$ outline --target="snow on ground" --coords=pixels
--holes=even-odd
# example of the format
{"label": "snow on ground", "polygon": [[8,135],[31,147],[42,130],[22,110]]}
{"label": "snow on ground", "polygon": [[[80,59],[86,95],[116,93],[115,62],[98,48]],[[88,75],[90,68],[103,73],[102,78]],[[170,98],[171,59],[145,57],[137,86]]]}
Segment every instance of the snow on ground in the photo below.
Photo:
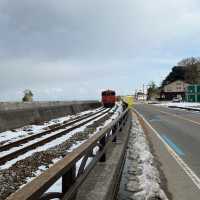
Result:
{"label": "snow on ground", "polygon": [[46,193],[54,192],[58,192],[61,193],[62,191],[62,178],[61,178],[57,180],[52,187],[49,188]]}
{"label": "snow on ground", "polygon": [[49,126],[54,125],[58,123],[62,123],[61,124],[65,121],[75,118],[75,117],[84,115],[89,113],[98,111],[99,110],[103,108],[101,106],[100,108],[84,111],[75,115],[69,115],[62,117],[50,120],[49,122],[46,122],[42,125],[31,125],[25,126],[21,128],[19,128],[13,131],[9,130],[10,131],[1,132],[0,135],[0,143],[3,143],[4,145],[18,140],[22,138],[30,136],[30,134],[33,135],[33,133],[36,134],[41,133],[39,132],[45,131],[43,130]]}
{"label": "snow on ground", "polygon": [[[111,117],[111,118],[105,121],[104,126],[105,127],[106,126],[119,116],[123,111],[123,108],[121,103],[118,103],[117,106],[118,106],[116,111],[115,112],[113,111],[117,108],[116,107],[112,108],[110,112],[114,112],[114,113]],[[99,128],[103,128],[101,127],[100,127],[96,129],[98,130],[96,131],[99,131]]]}
{"label": "snow on ground", "polygon": [[[60,129],[57,131],[55,131],[49,134],[43,136],[39,138],[34,139],[26,143],[16,147],[10,149],[5,151],[2,151],[0,155],[0,158],[11,153],[23,148],[30,145],[38,142],[45,139],[57,134],[63,131],[66,131],[74,126],[84,122],[84,121],[88,121],[87,120],[92,118],[95,116],[92,116],[88,118],[84,120],[83,120],[80,122],[75,123],[75,124],[68,127],[64,129]],[[68,134],[65,136],[59,138],[53,141],[54,146],[58,145],[57,144],[57,141],[61,141],[62,143],[62,139],[65,139],[66,140],[70,138],[74,133],[75,132],[84,130],[87,124],[83,126],[70,132],[70,134]],[[50,144],[48,142],[47,145],[44,145],[48,148]],[[97,115],[99,115],[98,113]],[[97,119],[99,119],[98,117]]]}
{"label": "snow on ground", "polygon": [[[106,126],[110,123],[116,118],[123,112],[122,104],[121,103],[117,103],[118,108],[117,109],[113,115],[112,115],[110,119],[106,120],[103,125],[98,127],[96,131],[91,135],[89,136],[91,137],[101,129]],[[48,192],[61,192],[62,186],[62,180],[61,178],[57,180],[58,181],[54,183],[47,191]],[[81,164],[81,162],[83,158],[83,156],[76,164],[76,176],[78,173],[78,171]],[[77,144],[72,146],[72,147],[68,152],[72,151],[76,148],[80,146],[81,144],[85,142],[86,141],[83,141]],[[98,153],[99,147],[97,146],[95,146],[93,150],[93,154],[96,155],[97,151]],[[85,168],[87,167],[92,160],[92,158],[88,158],[88,160],[87,160]],[[113,112],[116,108],[116,106],[112,108],[110,112]]]}
{"label": "snow on ground", "polygon": [[[107,114],[105,114],[91,122],[88,123],[82,127],[79,128],[57,139],[33,150],[26,153],[25,154],[18,157],[17,158],[7,162],[4,165],[0,166],[0,170],[7,169],[10,167],[15,163],[20,160],[22,160],[32,155],[37,152],[41,152],[56,146],[71,138],[75,133],[83,131],[88,126],[92,124],[99,119],[105,116]],[[122,111],[122,106],[118,104],[118,108],[116,105],[110,112],[114,112],[113,115],[100,126],[96,129],[97,130],[88,136],[91,137],[95,134],[101,129],[114,120]],[[61,192],[62,184],[62,179],[60,178],[57,182],[50,187],[47,192]],[[42,173],[47,170],[47,166],[41,165],[38,169],[38,170],[34,172],[35,177],[27,177],[26,180],[26,184],[31,181],[37,176],[38,176]],[[71,152],[85,142],[87,140],[82,140],[84,141],[78,141],[66,151]],[[76,172],[77,174],[81,163],[81,162],[82,157],[76,164]],[[57,158],[52,160],[54,164],[63,158],[59,157]],[[95,154],[98,152],[99,148],[98,146],[94,147],[93,152]],[[92,160],[90,157],[87,161],[85,168],[87,167]],[[20,187],[21,189],[24,185]]]}
{"label": "snow on ground", "polygon": [[[62,188],[61,185],[62,187],[62,180],[63,179],[59,179],[54,185],[54,189],[56,189],[56,191],[53,192],[56,192],[61,192]],[[46,166],[43,165],[42,164],[36,172],[34,172],[35,176],[38,176],[48,169]],[[25,184],[20,186],[20,188],[24,187],[28,182],[30,182],[34,179],[36,178],[34,177],[27,177],[26,180],[27,183]],[[59,158],[52,160],[52,162],[54,164],[49,165],[51,166],[55,164],[56,163],[62,159],[63,158]],[[54,191],[51,191],[50,189],[46,192],[52,192]],[[57,187],[58,183],[60,183],[61,183],[61,184],[59,184],[59,187]]]}
{"label": "snow on ground", "polygon": [[[63,141],[65,141],[71,138],[75,133],[83,131],[86,127],[92,124],[93,124],[93,122],[107,115],[108,114],[105,114],[101,116],[90,122],[89,122],[83,126],[74,130],[73,130],[65,135],[62,136],[42,146],[36,148],[16,158],[11,160],[0,166],[0,169],[6,169],[10,167],[18,161],[26,158],[32,155],[33,153],[38,152],[44,151],[58,145],[63,143]],[[37,142],[43,139],[51,136],[56,134],[61,131],[69,129],[71,126],[66,129],[61,129],[57,131],[50,134],[44,136],[38,139],[36,139],[20,146],[12,148],[9,150],[1,152],[1,156],[4,156],[10,153],[20,149],[24,147]],[[72,147],[69,151],[71,151],[78,146],[80,146],[81,142],[79,145],[76,145]],[[87,121],[89,118],[81,121],[82,124],[83,121]],[[77,122],[76,125],[79,123],[81,122]],[[91,116],[93,117],[89,117],[92,118],[95,116]]]}
{"label": "snow on ground", "polygon": [[[57,192],[61,193],[62,191],[62,178],[60,178],[45,192],[48,193],[53,192]],[[83,159],[83,156],[76,164],[76,176],[77,176],[79,168],[80,168],[81,163]],[[89,165],[88,164],[92,161],[92,158],[88,158],[88,160],[87,160],[85,168]],[[40,173],[40,174],[45,170],[38,170]],[[31,179],[27,179],[28,182],[30,182],[33,178]],[[59,159],[55,162],[53,163],[55,163],[59,161]]]}
{"label": "snow on ground", "polygon": [[[89,136],[91,137],[101,129],[110,123],[122,113],[123,109],[121,103],[118,103],[117,106],[118,106],[116,111],[115,112],[111,117],[111,118],[105,121],[103,125],[98,127],[96,131],[92,134]],[[46,192],[61,192],[62,188],[62,178],[61,178],[57,180]],[[73,151],[75,149],[85,142],[86,141],[81,141],[71,147],[68,151],[69,152]],[[78,173],[78,171],[80,167],[83,156],[78,162],[77,160],[76,167],[76,176]],[[98,146],[95,146],[93,150],[93,154],[95,155],[98,152],[99,148]],[[85,168],[87,167],[92,160],[92,158],[88,158]],[[113,112],[116,108],[116,106],[112,108],[110,112]],[[55,163],[59,161],[60,159],[55,160],[57,161],[53,160],[53,163]],[[38,172],[42,173],[43,172],[42,170],[38,170]],[[33,178],[29,179],[26,180],[31,181]],[[78,131],[76,130],[76,132],[80,132]],[[85,125],[88,126],[88,125],[89,124]],[[90,124],[92,124],[91,122]]]}
{"label": "snow on ground", "polygon": [[169,107],[170,106],[174,106],[188,108],[186,107],[193,108],[199,108],[200,110],[200,103],[185,102],[159,102],[161,103],[157,103],[153,105],[160,106]]}
{"label": "snow on ground", "polygon": [[122,199],[138,200],[145,199],[143,200],[155,199],[168,200],[164,192],[160,186],[160,182],[159,173],[154,164],[154,158],[150,151],[147,140],[141,127],[138,121],[136,116],[134,115],[132,123],[133,125],[130,134],[127,157],[126,166],[127,164],[126,171],[122,173],[125,174],[125,189],[124,194],[122,191],[122,196],[126,194],[126,198],[123,197]]}

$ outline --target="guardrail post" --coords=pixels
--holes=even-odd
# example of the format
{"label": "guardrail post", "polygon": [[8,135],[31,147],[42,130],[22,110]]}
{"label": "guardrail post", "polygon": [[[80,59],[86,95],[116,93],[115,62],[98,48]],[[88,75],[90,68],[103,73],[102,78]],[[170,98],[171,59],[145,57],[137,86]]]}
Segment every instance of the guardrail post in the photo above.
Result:
{"label": "guardrail post", "polygon": [[125,115],[123,119],[123,126],[125,126],[127,120],[127,116]]}
{"label": "guardrail post", "polygon": [[122,129],[122,125],[123,119],[120,119],[119,124],[120,129],[119,130],[121,133]]}
{"label": "guardrail post", "polygon": [[[100,151],[102,151],[106,143],[106,137],[104,136],[100,141],[101,146],[100,147]],[[106,154],[104,153],[101,157],[99,161],[101,162],[105,162],[106,160]]]}
{"label": "guardrail post", "polygon": [[[62,177],[62,194],[64,195],[72,185],[75,181],[76,171],[76,165],[72,166]],[[71,200],[75,199],[75,195],[71,198],[69,199]]]}
{"label": "guardrail post", "polygon": [[[116,134],[117,127],[117,123],[114,127],[113,125],[112,131],[112,135]],[[117,138],[117,136],[114,137],[112,142],[116,142]]]}

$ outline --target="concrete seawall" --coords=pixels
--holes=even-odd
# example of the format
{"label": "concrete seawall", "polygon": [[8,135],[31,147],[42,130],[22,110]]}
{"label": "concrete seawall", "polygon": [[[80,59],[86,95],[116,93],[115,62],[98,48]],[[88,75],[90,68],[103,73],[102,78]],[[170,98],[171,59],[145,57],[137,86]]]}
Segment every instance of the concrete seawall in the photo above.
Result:
{"label": "concrete seawall", "polygon": [[101,105],[100,102],[96,101],[72,101],[68,102],[62,101],[56,101],[54,102],[25,102],[27,103],[19,102],[4,102],[0,103],[0,132],[6,131],[7,130],[21,127],[25,125],[32,124],[48,120],[55,118],[61,117],[68,114],[74,114],[82,111],[99,107]]}

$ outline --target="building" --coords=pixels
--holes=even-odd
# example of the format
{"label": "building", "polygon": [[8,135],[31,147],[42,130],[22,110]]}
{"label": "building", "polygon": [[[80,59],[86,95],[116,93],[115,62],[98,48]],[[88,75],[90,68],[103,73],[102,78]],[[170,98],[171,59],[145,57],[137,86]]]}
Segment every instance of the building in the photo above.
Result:
{"label": "building", "polygon": [[161,99],[166,100],[171,100],[176,97],[182,97],[180,98],[185,99],[186,95],[186,91],[189,84],[181,80],[177,80],[175,81],[174,81],[170,83],[163,86],[162,90],[160,95]]}
{"label": "building", "polygon": [[135,96],[136,100],[141,101],[146,101],[147,99],[147,94],[146,94],[142,92],[137,92],[136,94],[136,98]]}
{"label": "building", "polygon": [[186,92],[186,100],[189,102],[200,102],[200,85],[198,84],[192,84],[188,85]]}

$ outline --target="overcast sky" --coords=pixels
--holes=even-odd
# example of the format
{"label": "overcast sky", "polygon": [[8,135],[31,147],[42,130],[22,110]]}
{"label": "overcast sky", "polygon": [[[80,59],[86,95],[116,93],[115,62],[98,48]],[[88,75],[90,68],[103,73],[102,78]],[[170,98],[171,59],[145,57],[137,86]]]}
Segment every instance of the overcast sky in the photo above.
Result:
{"label": "overcast sky", "polygon": [[13,101],[20,100],[23,94],[23,90],[28,88],[33,91],[35,100],[57,100],[98,99],[102,89],[114,89],[121,94],[132,94],[136,88],[141,88],[143,83],[147,84],[152,80],[159,84],[170,70],[180,59],[190,56],[199,56],[200,38],[200,0],[155,0],[151,1],[145,0],[83,0],[0,0],[0,101],[12,100]]}

